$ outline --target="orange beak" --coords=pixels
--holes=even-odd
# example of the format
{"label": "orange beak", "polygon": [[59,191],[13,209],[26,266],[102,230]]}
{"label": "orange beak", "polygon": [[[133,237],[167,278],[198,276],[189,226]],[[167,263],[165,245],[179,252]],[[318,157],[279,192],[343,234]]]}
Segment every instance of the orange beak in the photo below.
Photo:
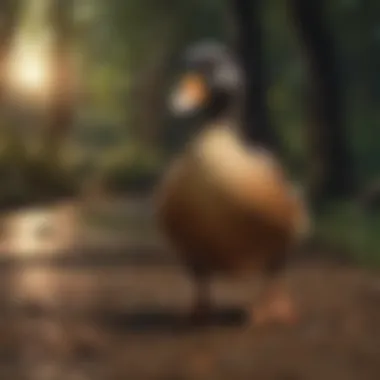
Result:
{"label": "orange beak", "polygon": [[174,113],[181,114],[186,113],[190,113],[198,109],[207,101],[208,95],[208,90],[206,84],[204,80],[200,75],[191,73],[184,76],[175,90],[172,96],[171,101],[171,105]]}

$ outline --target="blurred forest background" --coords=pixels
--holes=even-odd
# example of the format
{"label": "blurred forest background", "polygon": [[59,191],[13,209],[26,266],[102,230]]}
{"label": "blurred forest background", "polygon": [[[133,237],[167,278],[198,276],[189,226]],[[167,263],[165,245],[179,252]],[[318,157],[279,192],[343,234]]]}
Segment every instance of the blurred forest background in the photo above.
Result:
{"label": "blurred forest background", "polygon": [[1,96],[0,203],[4,208],[64,195],[83,196],[149,194],[175,151],[181,148],[185,128],[169,118],[165,105],[168,90],[178,70],[180,53],[191,43],[207,37],[229,42],[240,54],[248,74],[245,128],[252,140],[268,144],[277,151],[294,179],[303,185],[316,213],[316,234],[344,247],[364,264],[380,264],[379,240],[380,220],[376,207],[380,183],[380,108],[380,25],[379,21],[380,5],[379,1],[339,0],[312,2],[298,0],[234,1],[206,0],[2,0],[0,4],[0,86]]}

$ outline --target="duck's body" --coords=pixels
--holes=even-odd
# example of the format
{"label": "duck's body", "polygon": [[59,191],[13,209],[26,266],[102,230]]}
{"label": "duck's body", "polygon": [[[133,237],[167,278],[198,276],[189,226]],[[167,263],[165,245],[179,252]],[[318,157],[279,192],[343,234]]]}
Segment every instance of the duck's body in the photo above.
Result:
{"label": "duck's body", "polygon": [[[157,193],[157,214],[160,225],[193,276],[198,287],[196,302],[194,309],[195,315],[203,316],[210,305],[206,286],[212,273],[216,273],[233,276],[246,272],[267,274],[271,280],[278,277],[288,257],[308,228],[308,219],[304,204],[287,178],[281,166],[270,153],[259,147],[246,145],[238,133],[238,127],[229,116],[232,103],[240,86],[239,78],[233,62],[223,49],[214,46],[209,51],[202,45],[190,55],[190,75],[175,94],[174,105],[182,111],[204,106],[204,120],[194,137],[190,140],[183,153],[172,163]],[[283,305],[283,298],[267,307],[273,311],[273,304]]]}
{"label": "duck's body", "polygon": [[223,125],[216,125],[202,132],[189,146],[186,152],[174,162],[168,173],[159,196],[158,214],[164,230],[186,263],[192,267],[211,273],[216,272],[232,275],[254,270],[261,271],[276,266],[279,261],[283,261],[296,243],[306,221],[303,208],[294,193],[291,184],[286,181],[282,170],[269,153],[257,148],[248,149],[233,130]]}

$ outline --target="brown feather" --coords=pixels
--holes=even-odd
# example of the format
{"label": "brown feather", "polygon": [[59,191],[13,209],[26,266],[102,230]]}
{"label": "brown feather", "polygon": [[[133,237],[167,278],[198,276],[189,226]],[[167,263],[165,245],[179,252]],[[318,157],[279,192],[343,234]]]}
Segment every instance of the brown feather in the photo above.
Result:
{"label": "brown feather", "polygon": [[292,184],[286,180],[283,170],[269,153],[258,149],[247,149],[236,133],[222,125],[217,125],[202,132],[189,146],[186,152],[173,163],[167,174],[157,195],[157,207],[158,217],[164,231],[185,262],[193,268],[232,274],[248,270],[262,270],[287,256],[298,241],[308,220],[305,208],[299,197],[295,196]]}

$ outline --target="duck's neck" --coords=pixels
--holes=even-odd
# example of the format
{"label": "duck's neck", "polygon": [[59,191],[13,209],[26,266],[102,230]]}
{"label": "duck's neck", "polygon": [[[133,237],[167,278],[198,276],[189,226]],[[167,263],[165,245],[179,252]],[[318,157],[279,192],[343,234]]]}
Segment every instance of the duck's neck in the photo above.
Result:
{"label": "duck's neck", "polygon": [[237,125],[239,124],[240,110],[237,102],[228,102],[226,99],[224,102],[220,100],[219,102],[215,101],[215,103],[207,110],[205,112],[203,116],[203,129],[213,128],[217,126],[221,128],[227,127],[225,128],[237,129]]}

